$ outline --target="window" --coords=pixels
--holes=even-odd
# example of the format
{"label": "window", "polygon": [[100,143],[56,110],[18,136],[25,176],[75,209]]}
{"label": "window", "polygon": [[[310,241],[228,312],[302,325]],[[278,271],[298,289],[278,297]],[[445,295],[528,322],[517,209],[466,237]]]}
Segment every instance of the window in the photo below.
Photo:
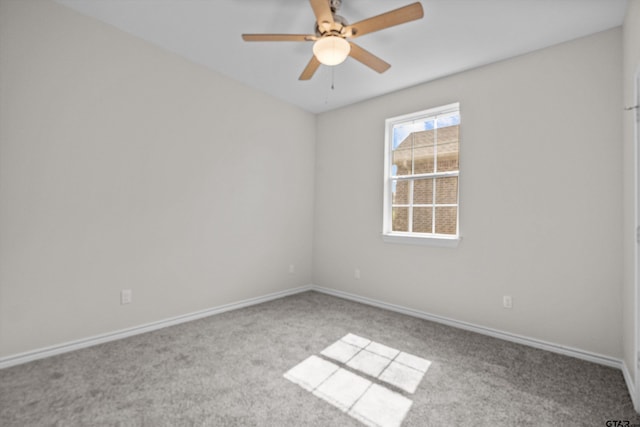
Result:
{"label": "window", "polygon": [[455,103],[441,107],[386,120],[385,155],[385,181],[384,198],[383,237],[385,241],[453,246],[457,245],[459,238],[458,180],[459,176],[459,137],[460,119],[459,104]]}

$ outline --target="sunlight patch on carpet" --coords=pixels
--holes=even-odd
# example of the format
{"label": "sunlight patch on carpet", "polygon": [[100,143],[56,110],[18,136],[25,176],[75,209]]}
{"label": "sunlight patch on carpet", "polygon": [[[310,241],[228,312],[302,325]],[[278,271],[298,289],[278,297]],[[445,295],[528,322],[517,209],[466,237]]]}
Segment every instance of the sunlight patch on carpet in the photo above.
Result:
{"label": "sunlight patch on carpet", "polygon": [[[390,385],[406,393],[414,394],[430,365],[431,361],[401,351],[356,335],[349,333],[320,352],[323,358],[313,355],[283,374],[285,378],[311,392],[316,396],[324,400],[368,426],[375,427],[400,427],[412,404],[412,400],[403,395],[353,372],[354,371]],[[332,363],[324,358],[330,359],[339,364]]]}

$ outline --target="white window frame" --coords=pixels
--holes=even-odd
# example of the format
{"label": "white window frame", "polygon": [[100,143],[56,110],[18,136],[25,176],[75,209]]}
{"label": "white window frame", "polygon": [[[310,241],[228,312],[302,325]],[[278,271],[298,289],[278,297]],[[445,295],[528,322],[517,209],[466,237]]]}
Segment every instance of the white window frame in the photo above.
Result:
{"label": "white window frame", "polygon": [[[424,120],[443,115],[448,115],[454,112],[460,112],[459,102],[400,116],[385,120],[385,144],[384,167],[383,226],[382,238],[384,242],[423,245],[442,247],[457,247],[461,239],[459,221],[460,215],[459,178],[458,184],[457,204],[449,206],[457,206],[457,226],[456,235],[429,233],[404,232],[392,231],[392,181],[397,180],[409,180],[410,184],[409,196],[410,198],[408,207],[412,206],[413,192],[413,181],[417,178],[434,178],[454,176],[459,177],[460,166],[457,171],[438,172],[405,176],[391,176],[392,165],[393,132],[394,126],[420,120]],[[411,217],[412,209],[409,209],[409,227],[412,223]],[[437,152],[435,165],[437,165]],[[433,221],[437,220],[433,215]]]}

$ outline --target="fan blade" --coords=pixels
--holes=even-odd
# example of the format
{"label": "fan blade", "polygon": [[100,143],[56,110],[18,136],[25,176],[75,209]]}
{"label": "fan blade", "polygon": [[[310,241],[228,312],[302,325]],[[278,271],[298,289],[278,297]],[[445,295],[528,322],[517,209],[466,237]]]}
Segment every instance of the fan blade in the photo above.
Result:
{"label": "fan blade", "polygon": [[309,62],[306,67],[303,71],[299,78],[299,80],[310,80],[320,65],[320,63],[314,55]]}
{"label": "fan blade", "polygon": [[389,69],[391,65],[359,46],[355,44],[350,42],[351,49],[349,55],[353,58],[367,66],[379,73],[382,73]]}
{"label": "fan blade", "polygon": [[317,21],[318,27],[323,30],[323,23],[333,24],[334,21],[329,2],[331,0],[310,0],[310,3]]}
{"label": "fan blade", "polygon": [[302,34],[242,34],[242,39],[245,41],[255,42],[256,41],[289,41],[296,42],[311,41],[316,39],[316,37],[312,35]]}
{"label": "fan blade", "polygon": [[420,19],[425,15],[420,1],[407,6],[396,9],[358,22],[348,27],[352,33],[352,38],[358,37],[370,33],[401,24],[415,20]]}

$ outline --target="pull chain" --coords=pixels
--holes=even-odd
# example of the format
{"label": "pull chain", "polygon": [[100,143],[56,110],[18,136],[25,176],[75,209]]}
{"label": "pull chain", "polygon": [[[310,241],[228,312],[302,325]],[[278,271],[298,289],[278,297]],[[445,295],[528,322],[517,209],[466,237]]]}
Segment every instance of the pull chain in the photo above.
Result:
{"label": "pull chain", "polygon": [[327,91],[326,94],[325,100],[325,104],[328,104],[330,95],[331,92],[335,90],[335,67],[333,66],[331,66],[331,80],[330,91]]}
{"label": "pull chain", "polygon": [[335,67],[331,67],[331,90],[334,90],[334,77]]}

